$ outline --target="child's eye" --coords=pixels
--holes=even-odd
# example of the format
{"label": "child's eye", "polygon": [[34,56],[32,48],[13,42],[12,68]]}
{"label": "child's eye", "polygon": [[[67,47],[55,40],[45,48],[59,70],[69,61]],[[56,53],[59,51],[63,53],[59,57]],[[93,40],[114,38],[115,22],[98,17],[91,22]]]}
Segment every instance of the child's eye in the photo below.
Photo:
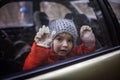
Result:
{"label": "child's eye", "polygon": [[70,43],[72,43],[74,41],[70,39],[70,40],[67,41]]}
{"label": "child's eye", "polygon": [[58,41],[62,41],[62,38],[58,37],[60,38],[57,38]]}

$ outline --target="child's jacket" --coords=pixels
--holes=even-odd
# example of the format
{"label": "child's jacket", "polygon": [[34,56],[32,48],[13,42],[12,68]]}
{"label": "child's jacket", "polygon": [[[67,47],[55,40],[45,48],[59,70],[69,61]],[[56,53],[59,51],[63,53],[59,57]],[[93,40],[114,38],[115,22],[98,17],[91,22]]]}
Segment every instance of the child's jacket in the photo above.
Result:
{"label": "child's jacket", "polygon": [[31,50],[26,59],[23,67],[23,70],[26,70],[34,68],[39,66],[48,64],[53,63],[57,61],[63,60],[74,56],[85,54],[94,50],[95,49],[95,45],[94,47],[87,48],[83,45],[85,44],[81,44],[80,46],[74,48],[72,52],[71,50],[71,53],[70,53],[65,56],[60,56],[56,53],[51,50],[50,48],[46,48],[38,46],[37,46],[35,42],[34,42],[32,46]]}

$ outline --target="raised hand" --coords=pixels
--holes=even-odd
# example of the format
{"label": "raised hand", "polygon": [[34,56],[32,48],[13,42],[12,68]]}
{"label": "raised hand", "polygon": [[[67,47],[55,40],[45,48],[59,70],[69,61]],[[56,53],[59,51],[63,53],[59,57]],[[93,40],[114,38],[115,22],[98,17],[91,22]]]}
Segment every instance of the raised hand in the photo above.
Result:
{"label": "raised hand", "polygon": [[85,45],[86,47],[90,47],[95,46],[95,36],[91,28],[92,27],[90,27],[87,25],[83,25],[80,30],[80,37],[82,41]]}
{"label": "raised hand", "polygon": [[41,47],[49,48],[50,46],[51,41],[52,43],[52,39],[55,33],[55,31],[50,31],[49,28],[44,25],[43,24],[42,28],[40,28],[36,35],[34,39],[38,46],[43,46]]}

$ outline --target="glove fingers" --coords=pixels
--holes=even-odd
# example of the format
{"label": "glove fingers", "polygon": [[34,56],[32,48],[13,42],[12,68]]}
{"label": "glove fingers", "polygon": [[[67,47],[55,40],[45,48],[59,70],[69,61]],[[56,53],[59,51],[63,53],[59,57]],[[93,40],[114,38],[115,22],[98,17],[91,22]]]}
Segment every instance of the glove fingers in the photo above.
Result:
{"label": "glove fingers", "polygon": [[40,28],[38,33],[36,34],[35,38],[35,42],[36,42],[38,46],[46,47],[46,48],[50,47],[50,43],[52,42],[52,39],[55,34],[55,31],[52,31],[51,34],[49,28],[44,25],[43,24],[42,28]]}
{"label": "glove fingers", "polygon": [[53,37],[54,37],[56,32],[54,31],[52,31],[50,35],[51,40]]}
{"label": "glove fingers", "polygon": [[92,32],[91,26],[90,28],[88,25],[83,25],[80,30],[80,36],[83,36],[86,32],[90,31],[88,32]]}

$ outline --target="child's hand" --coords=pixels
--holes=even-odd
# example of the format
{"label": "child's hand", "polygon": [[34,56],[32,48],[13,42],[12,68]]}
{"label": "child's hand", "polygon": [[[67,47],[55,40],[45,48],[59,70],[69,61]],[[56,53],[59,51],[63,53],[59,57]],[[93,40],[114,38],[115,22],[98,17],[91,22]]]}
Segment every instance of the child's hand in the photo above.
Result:
{"label": "child's hand", "polygon": [[55,31],[50,32],[49,28],[47,26],[46,28],[44,24],[42,28],[40,28],[35,37],[35,39],[34,39],[38,46],[40,46],[48,48],[50,47],[50,43],[52,42],[52,39],[55,33]]}
{"label": "child's hand", "polygon": [[95,36],[91,28],[92,27],[86,26],[88,25],[83,25],[80,30],[80,36],[82,41],[85,45],[86,47],[90,47],[95,46]]}

